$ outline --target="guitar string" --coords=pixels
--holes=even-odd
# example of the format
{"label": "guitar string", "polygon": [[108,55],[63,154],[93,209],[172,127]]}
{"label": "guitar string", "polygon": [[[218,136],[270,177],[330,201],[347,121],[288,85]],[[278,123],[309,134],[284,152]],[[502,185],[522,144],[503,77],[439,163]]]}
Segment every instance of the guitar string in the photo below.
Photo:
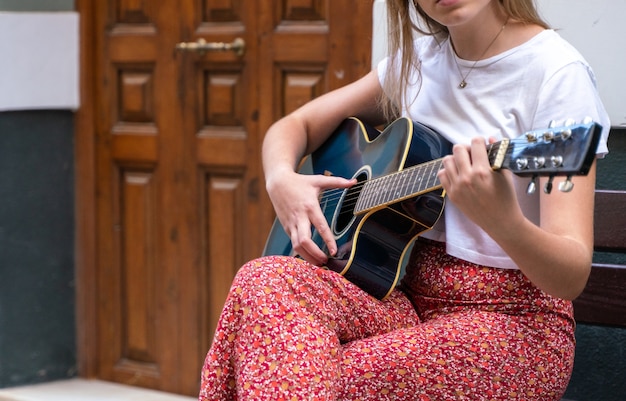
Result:
{"label": "guitar string", "polygon": [[[432,161],[424,163],[380,177],[360,182],[347,189],[339,188],[335,188],[324,191],[321,199],[327,202],[338,201],[343,195],[344,191],[348,191],[349,193],[344,200],[343,205],[351,206],[355,206],[361,194],[360,189],[361,191],[366,184],[375,185],[371,183],[378,181],[382,182],[383,179],[394,179],[389,177],[396,177],[400,175],[410,175],[410,173],[420,170],[425,170],[433,165],[440,163],[441,159],[437,159]],[[415,185],[416,181],[409,181],[405,183],[392,187],[397,190],[405,190],[410,187]],[[420,188],[419,192],[425,190],[428,186],[425,188]]]}
{"label": "guitar string", "polygon": [[[436,159],[431,161],[408,167],[407,169],[397,171],[383,176],[360,182],[351,187],[346,189],[340,188],[334,188],[323,192],[321,200],[325,202],[334,202],[339,200],[343,195],[345,191],[349,191],[343,202],[343,206],[351,208],[356,205],[361,195],[361,191],[366,184],[375,185],[376,181],[381,182],[385,179],[391,180],[400,175],[410,175],[410,173],[422,170],[426,170],[430,167],[432,171],[432,165],[440,164],[442,159]],[[393,187],[394,190],[399,191],[405,190],[410,187],[415,185],[416,181],[410,181]],[[425,188],[421,188],[421,182],[424,180],[423,173],[420,182],[420,189],[412,192],[420,192],[428,188],[428,183]],[[383,193],[388,193],[387,189],[383,183]],[[431,176],[430,178],[437,178]]]}
{"label": "guitar string", "polygon": [[[320,200],[327,202],[333,202],[337,201],[343,196],[345,191],[348,191],[343,203],[343,209],[352,209],[356,204],[361,195],[361,191],[366,184],[378,181],[382,182],[383,179],[415,171],[422,170],[435,163],[439,163],[442,159],[441,158],[413,166],[411,166],[406,169],[391,173],[384,176],[378,177],[360,182],[351,187],[346,189],[340,188],[335,188],[323,191]],[[511,139],[506,154],[509,155],[515,152],[520,143],[526,147],[528,140],[524,135],[519,137]],[[392,187],[396,190],[404,190],[415,184],[415,181],[411,181]],[[501,142],[486,145],[488,153],[492,151],[495,146],[499,146]],[[340,215],[351,213],[353,214],[352,210],[340,211]],[[419,190],[418,192],[422,191],[428,188],[428,187]],[[383,192],[388,193],[383,187]]]}
{"label": "guitar string", "polygon": [[[348,194],[339,212],[338,216],[343,216],[348,215],[355,216],[352,207],[356,205],[361,194],[361,190],[367,183],[411,170],[416,171],[430,164],[441,161],[443,159],[438,159],[413,166],[403,170],[370,180],[367,180],[356,184],[352,187],[348,189],[337,188],[323,191],[321,198],[331,202],[338,200],[343,196],[344,191],[353,189],[352,194]],[[528,147],[528,142],[537,142],[538,136],[531,137],[532,131],[517,138],[510,139],[505,150],[505,156],[509,157],[513,154],[517,154],[519,145],[522,145],[522,150]],[[487,150],[489,154],[490,164],[494,161],[491,153],[494,147],[498,146],[497,153],[503,142],[496,142],[487,146]],[[406,188],[408,183],[405,180],[405,184],[401,184],[401,189]],[[554,137],[563,139],[563,135],[560,133]],[[416,184],[411,180],[410,185]],[[549,142],[552,141],[545,139]]]}
{"label": "guitar string", "polygon": [[[400,175],[406,175],[412,172],[426,169],[434,164],[440,164],[442,159],[440,158],[413,166],[411,166],[406,169],[391,173],[381,177],[377,177],[372,179],[360,182],[351,187],[346,189],[340,188],[335,188],[323,191],[321,199],[326,202],[334,202],[339,200],[343,196],[344,191],[348,191],[348,195],[344,199],[343,205],[352,207],[356,204],[361,195],[361,191],[366,184],[371,183],[377,181],[382,182],[383,179],[394,179],[392,177]],[[411,181],[404,184],[394,186],[393,189],[398,190],[404,190],[411,186],[414,186],[415,182]],[[493,144],[490,144],[487,149],[489,153],[493,149]],[[428,188],[428,184],[425,188],[420,188],[419,192]]]}

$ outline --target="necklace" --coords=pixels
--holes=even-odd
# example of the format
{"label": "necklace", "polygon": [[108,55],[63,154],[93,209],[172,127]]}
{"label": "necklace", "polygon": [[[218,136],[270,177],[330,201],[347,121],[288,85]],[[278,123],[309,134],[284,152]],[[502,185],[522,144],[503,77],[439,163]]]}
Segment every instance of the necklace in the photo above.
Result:
{"label": "necklace", "polygon": [[[458,87],[461,89],[465,88],[468,84],[466,80],[477,64],[485,55],[498,38],[505,28],[509,20],[508,16],[501,28],[496,35],[483,52],[481,56],[474,62],[465,75],[463,75],[461,68],[455,55],[454,59],[455,63],[462,79]],[[454,45],[452,43],[453,50],[456,52],[454,49]]]}

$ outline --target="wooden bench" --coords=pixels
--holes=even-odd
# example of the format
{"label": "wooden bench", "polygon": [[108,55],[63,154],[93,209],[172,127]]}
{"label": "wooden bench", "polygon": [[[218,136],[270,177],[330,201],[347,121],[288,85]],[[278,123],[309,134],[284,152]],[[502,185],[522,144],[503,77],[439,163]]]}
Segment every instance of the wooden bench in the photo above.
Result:
{"label": "wooden bench", "polygon": [[585,401],[593,399],[608,401],[624,399],[618,393],[626,387],[621,377],[626,369],[626,360],[620,357],[626,350],[626,345],[623,340],[626,336],[626,191],[597,190],[595,200],[594,242],[596,254],[589,279],[584,291],[574,302],[575,317],[578,324],[576,357],[573,376],[566,397],[561,401]]}
{"label": "wooden bench", "polygon": [[602,263],[594,262],[586,288],[579,298],[574,301],[576,322],[583,323],[626,327],[626,191],[619,191],[597,190],[595,200],[595,224],[594,233],[595,251],[623,255],[623,262],[613,263]]}

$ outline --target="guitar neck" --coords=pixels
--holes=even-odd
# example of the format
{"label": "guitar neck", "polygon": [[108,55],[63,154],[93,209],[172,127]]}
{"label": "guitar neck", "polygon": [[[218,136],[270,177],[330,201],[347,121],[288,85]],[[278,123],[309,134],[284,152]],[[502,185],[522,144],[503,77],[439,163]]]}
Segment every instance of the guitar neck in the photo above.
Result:
{"label": "guitar neck", "polygon": [[354,212],[357,215],[395,203],[441,187],[437,174],[442,167],[442,163],[443,159],[437,159],[430,162],[411,167],[397,172],[367,181],[363,186],[355,207]]}
{"label": "guitar neck", "polygon": [[[566,181],[559,190],[569,192],[573,186],[570,179],[573,175],[584,175],[588,173],[595,157],[595,152],[603,128],[589,119],[580,124],[567,123],[566,126],[541,130],[530,131],[514,139],[505,139],[487,146],[489,163],[494,170],[507,169],[519,176],[534,177],[530,184],[534,184],[534,178],[541,176],[551,177],[544,191],[550,193],[554,176],[567,176]],[[362,186],[353,214],[358,215],[384,207],[442,187],[436,175],[442,167],[443,158],[406,168],[396,172],[369,180]],[[528,193],[534,192],[534,185],[530,185]]]}
{"label": "guitar neck", "polygon": [[[367,181],[362,188],[353,213],[357,215],[402,201],[440,188],[441,184],[437,175],[442,166],[443,157],[432,161],[414,166],[380,177]],[[488,157],[492,168],[497,169],[503,168],[509,145],[509,140],[504,140],[487,146]]]}

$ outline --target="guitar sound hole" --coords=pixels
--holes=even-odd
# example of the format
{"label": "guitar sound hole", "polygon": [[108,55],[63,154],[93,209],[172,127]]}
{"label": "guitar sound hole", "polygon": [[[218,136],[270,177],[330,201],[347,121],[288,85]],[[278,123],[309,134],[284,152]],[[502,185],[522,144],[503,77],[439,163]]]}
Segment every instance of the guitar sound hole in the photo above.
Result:
{"label": "guitar sound hole", "polygon": [[347,189],[344,193],[334,221],[333,228],[335,235],[340,235],[349,227],[350,227],[355,218],[354,209],[362,187],[362,183],[368,179],[368,174],[364,171],[356,176],[357,182],[353,187]]}

